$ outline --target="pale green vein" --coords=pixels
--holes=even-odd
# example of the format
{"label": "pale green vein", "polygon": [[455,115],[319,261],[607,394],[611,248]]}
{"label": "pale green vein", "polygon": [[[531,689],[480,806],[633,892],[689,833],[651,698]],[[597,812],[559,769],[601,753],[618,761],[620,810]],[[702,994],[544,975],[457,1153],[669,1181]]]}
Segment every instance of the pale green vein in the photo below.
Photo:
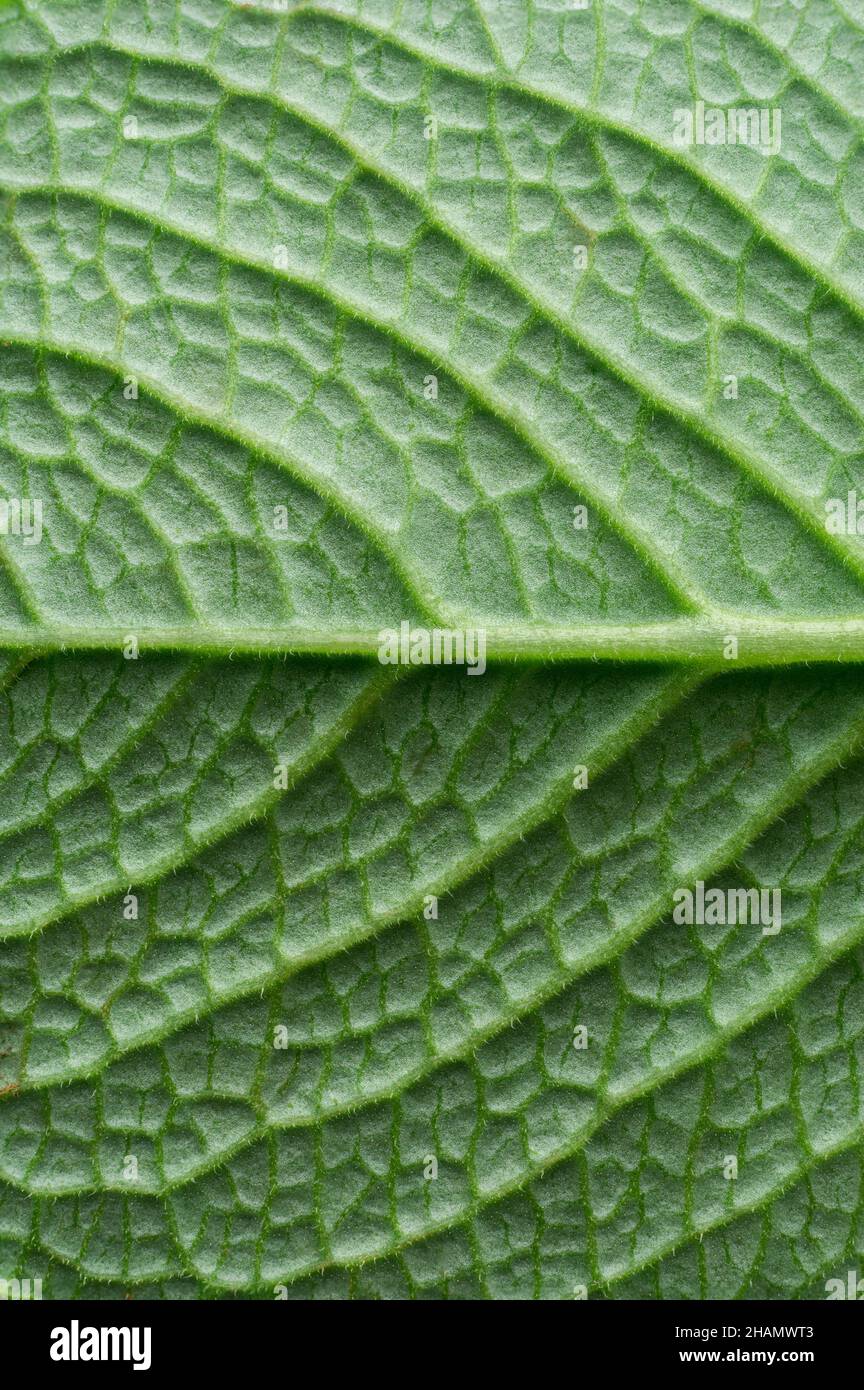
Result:
{"label": "pale green vein", "polygon": [[[277,789],[270,785],[257,796],[211,826],[203,833],[196,834],[187,829],[185,842],[176,852],[159,856],[148,865],[146,871],[135,875],[134,885],[145,887],[171,873],[242,826],[264,817],[284,794],[291,791],[310,770],[332,752],[400,674],[381,667],[377,674],[371,672],[368,683],[351,705],[325,732],[311,742],[299,757],[287,765],[287,788]],[[65,893],[59,906],[48,910],[10,930],[0,931],[0,940],[33,933],[127,888],[129,884],[129,872],[125,871],[102,882],[95,891],[90,890],[76,894]]]}
{"label": "pale green vein", "polygon": [[[726,29],[732,29],[745,34],[781,61],[792,75],[826,103],[838,115],[860,134],[864,118],[843,104],[839,95],[828,87],[812,72],[807,71],[793,57],[789,49],[781,47],[758,24],[731,10],[722,11],[701,0],[689,0],[691,7],[704,18],[712,21]],[[799,18],[804,19],[803,9]]]}
{"label": "pale green vein", "polygon": [[[659,390],[656,383],[647,381],[631,362],[616,355],[582,325],[577,328],[548,297],[536,294],[511,270],[503,258],[481,252],[452,219],[441,216],[416,185],[403,179],[387,164],[372,158],[349,136],[321,119],[320,115],[272,90],[263,91],[229,81],[214,65],[162,52],[144,52],[112,41],[98,40],[94,45],[136,60],[152,60],[203,73],[229,93],[266,100],[306,123],[346,150],[360,167],[398,189],[417,205],[430,225],[459,245],[468,257],[502,279],[517,295],[609,370],[706,443],[728,457],[798,517],[827,549],[837,552],[859,577],[864,577],[864,547],[843,545],[838,538],[824,529],[824,517],[806,495],[791,486],[782,471],[734,438],[703,422],[702,413],[688,397]],[[839,286],[828,286],[856,315],[864,308],[846,300]],[[743,203],[735,207],[753,226],[760,226],[749,206]],[[596,115],[593,124],[615,129],[615,122]],[[791,261],[797,258],[790,248],[778,240],[778,247]],[[658,153],[672,157],[666,147],[647,141]],[[694,174],[700,167],[685,159],[681,162]],[[63,51],[94,48],[92,41]],[[818,271],[801,261],[802,266],[815,276]],[[626,125],[620,133],[637,137]]]}
{"label": "pale green vein", "polygon": [[[676,565],[673,558],[658,546],[650,532],[614,506],[614,499],[605,493],[587,468],[579,468],[542,438],[530,418],[483,376],[471,371],[467,363],[456,364],[448,355],[443,368],[477,406],[505,423],[546,465],[552,474],[570,487],[577,487],[616,533],[638,554],[686,611],[710,610],[711,602]],[[324,282],[297,269],[274,269],[272,263],[231,246],[215,243],[187,224],[156,214],[137,203],[85,185],[44,183],[2,179],[0,184],[19,193],[77,198],[137,218],[159,230],[178,236],[212,254],[230,259],[231,263],[264,273],[281,282],[298,286],[396,341],[405,348],[437,363],[442,347],[440,341],[416,331],[404,316],[388,318],[378,314],[365,298],[337,290],[330,278]]]}
{"label": "pale green vein", "polygon": [[[454,72],[467,79],[522,96],[528,95],[566,113],[585,126],[613,131],[685,170],[706,187],[808,275],[823,285],[859,319],[864,318],[864,298],[852,297],[850,285],[834,277],[824,263],[809,256],[801,246],[792,246],[785,240],[783,230],[766,220],[764,210],[758,211],[697,161],[686,154],[683,147],[662,143],[630,120],[624,120],[611,110],[586,106],[536,83],[505,71],[475,69],[449,55],[445,57],[414,42],[397,29],[377,24],[366,17],[303,1],[303,13],[319,13],[322,17],[368,34],[413,56],[431,68],[443,72]],[[168,62],[183,62],[181,55],[152,50],[147,55]],[[812,86],[816,95],[825,95],[802,70],[796,77]],[[221,82],[218,70],[212,70],[212,77]],[[130,50],[129,56],[139,56],[137,50]],[[110,40],[99,40],[112,47]]]}
{"label": "pale green vein", "polygon": [[[22,830],[38,825],[48,813],[52,815],[113,771],[126,756],[178,702],[202,674],[204,668],[194,665],[180,672],[162,696],[150,708],[145,719],[131,727],[107,757],[90,765],[78,781],[58,793],[48,796],[45,806],[32,814],[0,823],[0,843],[19,834]],[[14,779],[20,776],[20,767],[31,754],[32,748],[29,744],[22,749],[18,758],[3,768],[3,776]],[[90,713],[91,719],[105,711],[117,689],[114,681]],[[29,662],[30,658],[21,663],[21,668]]]}
{"label": "pale green vein", "polygon": [[[404,1092],[448,1064],[473,1056],[477,1048],[566,990],[579,979],[620,959],[623,953],[659,921],[672,905],[668,886],[605,943],[585,953],[573,967],[535,991],[454,1048],[441,1050],[406,1072],[397,1085],[357,1093],[344,1102],[280,1120],[262,1121],[236,1142],[163,1187],[138,1189],[150,1195],[163,1195],[216,1170],[271,1131],[308,1127],[385,1102],[396,1102]],[[764,999],[756,999],[692,1053],[680,1056],[666,1068],[658,1068],[634,1086],[611,1092],[599,1087],[602,1113],[588,1128],[585,1141],[614,1113],[673,1078],[716,1057],[726,1044],[754,1023],[786,1006],[810,983],[864,939],[864,913],[858,923],[822,949],[811,933],[814,958]],[[689,871],[690,880],[709,879],[735,864],[742,852],[773,824],[782,819],[825,776],[861,750],[864,739],[864,716],[857,718],[815,758],[797,769],[772,799],[767,799],[712,853]],[[174,1018],[170,1026],[136,1038],[133,1048],[117,1048],[82,1073],[69,1070],[21,1086],[20,1093],[36,1091],[93,1074],[114,1059],[155,1043],[176,1032],[189,1017]],[[307,967],[305,962],[211,1002],[221,1006],[260,989],[272,990]],[[128,1191],[128,1187],[103,1183],[98,1189],[49,1187],[52,1195],[70,1195],[88,1190]],[[857,821],[843,838],[831,862],[836,865],[862,827]],[[422,893],[413,904],[399,909],[394,921],[406,920],[422,906]],[[253,1089],[249,1102],[260,1112],[264,1107]],[[28,1191],[37,1191],[17,1182],[8,1172],[5,1180]],[[456,886],[451,883],[436,890],[442,895]],[[520,837],[534,826],[523,827]]]}
{"label": "pale green vein", "polygon": [[[291,114],[343,148],[361,168],[397,189],[417,206],[430,226],[459,246],[468,258],[495,275],[536,312],[591,355],[612,375],[622,380],[706,444],[726,456],[794,514],[827,549],[837,553],[858,576],[864,578],[864,545],[848,546],[824,528],[824,515],[813,501],[791,485],[781,470],[733,437],[704,422],[701,409],[689,397],[658,389],[657,383],[646,378],[631,361],[614,353],[583,325],[575,325],[549,298],[534,291],[511,269],[504,258],[484,252],[465,234],[456,221],[439,213],[417,185],[399,176],[391,166],[374,158],[347,134],[323,120],[317,112],[272,90],[266,92],[230,81],[211,65],[157,53],[148,54],[114,43],[99,42],[107,49],[135,59],[149,58],[206,74],[226,92],[270,101],[278,109]],[[738,210],[754,225],[759,225],[744,203]],[[788,247],[778,243],[789,259],[796,259]],[[692,173],[699,167],[683,160]],[[656,145],[657,153],[666,154],[665,146]],[[832,285],[832,290],[840,300],[843,293]],[[596,124],[613,125],[598,117]],[[850,302],[852,313],[862,312]],[[814,276],[817,270],[805,267]]]}
{"label": "pale green vein", "polygon": [[[287,450],[278,447],[219,412],[208,413],[203,407],[175,392],[131,363],[121,363],[116,354],[83,350],[73,342],[49,338],[45,335],[31,336],[7,331],[3,340],[39,352],[53,352],[68,359],[115,374],[124,369],[135,374],[139,386],[183,421],[229,439],[255,455],[282,468],[343,516],[368,540],[374,542],[387,560],[417,606],[418,612],[432,622],[456,621],[456,616],[443,610],[434,611],[418,586],[418,579],[385,529],[360,510],[349,496],[318,473],[305,468]],[[192,632],[207,630],[193,627]],[[99,638],[100,645],[108,645]]]}

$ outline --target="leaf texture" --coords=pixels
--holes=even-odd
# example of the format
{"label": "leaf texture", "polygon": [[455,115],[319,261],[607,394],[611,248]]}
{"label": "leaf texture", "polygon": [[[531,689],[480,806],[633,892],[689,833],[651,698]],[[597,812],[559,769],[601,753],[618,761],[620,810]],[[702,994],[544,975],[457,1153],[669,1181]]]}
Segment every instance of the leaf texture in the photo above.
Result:
{"label": "leaf texture", "polygon": [[[0,11],[0,499],[41,498],[43,534],[0,534],[0,1276],[42,1276],[48,1297],[273,1298],[815,1298],[864,1257],[864,946],[864,546],[855,528],[827,528],[826,505],[864,487],[864,162],[861,141],[864,17],[851,5],[607,0],[579,10],[560,0],[338,0],[287,5],[185,0],[13,0]],[[375,660],[382,629],[407,623],[484,629],[489,670],[392,667]],[[672,113],[698,103],[783,110],[779,149],[676,144]],[[695,884],[782,893],[782,929],[675,921],[675,893]]]}

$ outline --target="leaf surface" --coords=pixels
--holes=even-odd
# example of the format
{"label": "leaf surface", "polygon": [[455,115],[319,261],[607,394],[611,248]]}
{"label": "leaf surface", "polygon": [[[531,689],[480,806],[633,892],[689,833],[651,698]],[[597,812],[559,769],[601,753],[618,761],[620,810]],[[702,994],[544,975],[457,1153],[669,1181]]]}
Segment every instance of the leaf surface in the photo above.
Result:
{"label": "leaf surface", "polygon": [[[0,498],[42,500],[40,540],[7,525],[0,539],[0,1275],[43,1276],[48,1296],[387,1298],[813,1298],[861,1258],[864,820],[864,546],[855,528],[828,529],[831,502],[864,487],[864,161],[860,147],[862,26],[850,8],[614,2],[579,10],[551,0],[236,5],[227,0],[13,0],[0,15]],[[484,630],[490,669],[398,668],[375,660],[383,630],[403,623]],[[697,104],[783,111],[779,149],[676,144],[673,112]],[[782,894],[782,928],[676,922],[676,893],[696,885]]]}

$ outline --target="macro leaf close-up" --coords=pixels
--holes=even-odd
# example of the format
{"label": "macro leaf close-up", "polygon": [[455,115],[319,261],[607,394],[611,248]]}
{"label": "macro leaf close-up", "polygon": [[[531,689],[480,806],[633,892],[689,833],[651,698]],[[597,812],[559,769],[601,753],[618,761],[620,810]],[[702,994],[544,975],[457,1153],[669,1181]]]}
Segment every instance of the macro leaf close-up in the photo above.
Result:
{"label": "macro leaf close-up", "polygon": [[864,2],[840,0],[3,0],[0,4],[0,1285],[37,1280],[44,1300],[826,1300],[864,1263]]}

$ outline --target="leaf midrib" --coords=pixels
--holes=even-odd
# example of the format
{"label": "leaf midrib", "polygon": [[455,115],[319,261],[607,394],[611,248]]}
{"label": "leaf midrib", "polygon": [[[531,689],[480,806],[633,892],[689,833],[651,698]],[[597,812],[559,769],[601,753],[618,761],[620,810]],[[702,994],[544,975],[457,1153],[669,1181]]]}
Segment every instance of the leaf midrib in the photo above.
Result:
{"label": "leaf midrib", "polygon": [[[820,663],[842,666],[864,662],[864,596],[861,617],[754,617],[745,613],[715,610],[710,616],[641,623],[587,623],[569,626],[488,624],[470,615],[446,614],[409,621],[410,631],[474,631],[485,635],[487,668],[522,664],[612,661],[684,666],[708,676],[724,671],[783,668]],[[152,627],[142,624],[80,628],[65,626],[0,627],[0,648],[30,657],[58,652],[121,651],[133,633],[138,639],[139,651],[220,657],[281,655],[367,658],[374,666],[389,632],[397,633],[404,615],[394,614],[377,629],[317,629],[279,625],[263,628],[243,626]],[[738,653],[725,650],[729,637],[737,638]]]}

